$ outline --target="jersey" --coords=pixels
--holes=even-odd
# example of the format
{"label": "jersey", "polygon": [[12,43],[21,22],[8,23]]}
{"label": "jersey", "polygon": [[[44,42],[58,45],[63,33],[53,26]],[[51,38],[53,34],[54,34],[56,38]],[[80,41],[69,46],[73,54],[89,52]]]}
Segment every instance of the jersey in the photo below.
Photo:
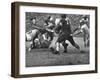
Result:
{"label": "jersey", "polygon": [[39,30],[36,29],[26,32],[26,34],[25,34],[28,41],[31,41],[36,35],[38,31]]}
{"label": "jersey", "polygon": [[61,19],[59,24],[58,29],[59,29],[61,33],[68,35],[72,34],[71,33],[71,28],[69,20],[65,20]]}
{"label": "jersey", "polygon": [[81,32],[85,35],[84,36],[88,38],[89,36],[89,29],[87,25],[85,24],[80,27]]}
{"label": "jersey", "polygon": [[47,19],[45,22],[45,24],[46,28],[51,29],[53,29],[55,24],[54,22]]}

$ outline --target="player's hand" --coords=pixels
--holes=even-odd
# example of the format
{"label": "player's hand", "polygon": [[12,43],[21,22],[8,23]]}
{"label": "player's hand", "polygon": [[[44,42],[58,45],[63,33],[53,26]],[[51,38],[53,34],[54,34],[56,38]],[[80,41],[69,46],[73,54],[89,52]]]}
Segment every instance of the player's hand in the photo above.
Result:
{"label": "player's hand", "polygon": [[70,34],[70,36],[73,36],[73,34]]}
{"label": "player's hand", "polygon": [[54,30],[51,30],[51,32],[54,32]]}

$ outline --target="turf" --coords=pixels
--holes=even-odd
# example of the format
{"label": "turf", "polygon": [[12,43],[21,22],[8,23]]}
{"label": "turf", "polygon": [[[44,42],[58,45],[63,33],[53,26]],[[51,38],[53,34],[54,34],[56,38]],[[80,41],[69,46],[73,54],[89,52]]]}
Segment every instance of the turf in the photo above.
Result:
{"label": "turf", "polygon": [[[83,51],[86,51],[83,53],[81,53],[75,48],[67,41],[68,45],[69,43],[68,49],[68,53],[63,53],[63,48],[61,45],[60,53],[59,55],[55,54],[51,54],[53,53],[47,48],[37,49],[32,49],[31,52],[28,52],[27,49],[26,50],[26,67],[30,67],[41,66],[53,66],[68,65],[80,65],[89,64],[89,47],[84,47],[83,42],[83,38],[78,37],[74,37],[75,42],[78,44],[79,44],[79,45]],[[27,48],[28,47],[28,43],[26,43],[26,48]]]}

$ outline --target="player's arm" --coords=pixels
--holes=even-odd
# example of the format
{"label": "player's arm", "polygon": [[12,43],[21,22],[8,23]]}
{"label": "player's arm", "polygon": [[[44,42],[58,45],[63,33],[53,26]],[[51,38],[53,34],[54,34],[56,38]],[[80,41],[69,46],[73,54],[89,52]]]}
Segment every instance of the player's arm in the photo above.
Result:
{"label": "player's arm", "polygon": [[74,30],[73,29],[73,33],[74,33],[82,28],[79,26]]}
{"label": "player's arm", "polygon": [[79,28],[75,28],[77,29],[73,30],[73,33],[77,31],[78,29],[79,31]]}
{"label": "player's arm", "polygon": [[55,31],[48,28],[45,29],[49,32],[53,32]]}
{"label": "player's arm", "polygon": [[49,32],[55,32],[49,28],[50,25],[45,24],[44,27],[45,25],[45,30]]}
{"label": "player's arm", "polygon": [[78,31],[70,35],[73,36],[77,35],[83,32],[80,31]]}
{"label": "player's arm", "polygon": [[73,36],[78,35],[83,32],[83,29],[81,27],[80,29],[78,28],[70,35]]}

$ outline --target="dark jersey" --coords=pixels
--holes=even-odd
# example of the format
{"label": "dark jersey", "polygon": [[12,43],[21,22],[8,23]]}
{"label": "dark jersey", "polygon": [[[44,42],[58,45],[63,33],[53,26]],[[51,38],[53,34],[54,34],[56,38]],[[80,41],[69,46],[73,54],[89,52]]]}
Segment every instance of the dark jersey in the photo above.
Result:
{"label": "dark jersey", "polygon": [[45,23],[48,29],[53,29],[55,24],[54,21],[46,20]]}
{"label": "dark jersey", "polygon": [[50,24],[47,22],[51,21],[47,19],[46,21],[45,19],[45,24],[48,25]]}
{"label": "dark jersey", "polygon": [[60,24],[59,22],[60,26],[59,24],[58,29],[60,32],[61,33],[68,35],[72,34],[71,33],[71,28],[69,20],[60,20]]}

